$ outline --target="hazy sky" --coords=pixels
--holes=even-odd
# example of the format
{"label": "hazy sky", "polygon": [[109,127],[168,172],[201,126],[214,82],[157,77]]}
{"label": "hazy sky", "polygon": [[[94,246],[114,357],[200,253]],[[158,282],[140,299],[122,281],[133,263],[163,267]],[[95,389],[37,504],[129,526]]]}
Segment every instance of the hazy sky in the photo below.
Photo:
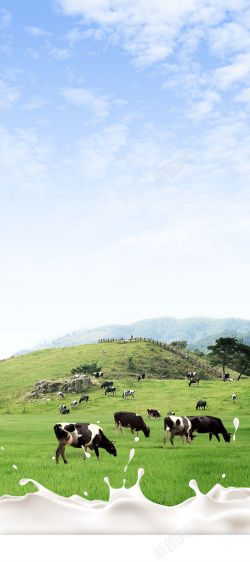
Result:
{"label": "hazy sky", "polygon": [[0,7],[0,155],[1,211],[1,359],[45,339],[77,329],[113,323],[129,323],[140,319],[161,316],[186,317],[190,316],[239,317],[250,319],[249,280],[249,222],[250,132],[249,113],[250,97],[250,9],[248,0],[47,0],[32,3],[28,0],[5,0]]}

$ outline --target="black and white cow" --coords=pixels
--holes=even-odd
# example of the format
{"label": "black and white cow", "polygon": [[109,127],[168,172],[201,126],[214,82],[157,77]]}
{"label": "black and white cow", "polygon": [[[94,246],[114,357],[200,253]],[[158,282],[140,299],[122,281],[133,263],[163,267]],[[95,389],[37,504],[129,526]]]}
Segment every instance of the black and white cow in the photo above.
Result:
{"label": "black and white cow", "polygon": [[186,444],[191,443],[194,437],[192,434],[192,426],[190,421],[187,417],[175,416],[168,416],[164,418],[164,448],[166,445],[166,441],[169,430],[171,434],[170,437],[170,442],[174,448],[174,439],[175,435],[180,436],[183,440],[184,445],[184,437],[186,437]]}
{"label": "black and white cow", "polygon": [[60,412],[62,413],[60,414],[69,414],[70,412],[70,410],[66,408]]}
{"label": "black and white cow", "polygon": [[171,416],[175,416],[175,412],[168,412],[167,415]]}
{"label": "black and white cow", "polygon": [[62,413],[60,412],[66,408],[66,405],[60,405],[59,408],[60,413]]}
{"label": "black and white cow", "polygon": [[184,378],[189,379],[191,379],[195,377],[196,377],[197,373],[198,372],[188,372],[186,377]]}
{"label": "black and white cow", "polygon": [[103,384],[102,382],[101,389],[111,386],[113,386],[113,381],[105,381]]}
{"label": "black and white cow", "polygon": [[79,404],[84,401],[87,402],[88,402],[89,398],[89,396],[87,395],[82,395],[79,401]]}
{"label": "black and white cow", "polygon": [[97,378],[103,377],[104,372],[103,374],[103,372],[94,372],[93,375],[94,376]]}
{"label": "black and white cow", "polygon": [[233,403],[235,403],[236,399],[236,394],[233,394],[232,397]]}
{"label": "black and white cow", "polygon": [[65,397],[61,391],[59,391],[57,395],[59,399],[60,398]]}
{"label": "black and white cow", "polygon": [[145,373],[141,373],[138,378],[138,381],[146,379],[145,378]]}
{"label": "black and white cow", "polygon": [[223,437],[226,442],[230,442],[230,440],[232,433],[228,432],[225,428],[221,420],[221,419],[211,416],[187,416],[192,425],[192,432],[197,431],[195,432],[202,433],[209,433],[209,439],[211,440],[213,434],[220,443],[219,433],[222,433]]}
{"label": "black and white cow", "polygon": [[158,422],[161,417],[160,411],[159,411],[155,409],[147,409],[148,414],[148,418],[149,420],[151,416],[158,420]]}
{"label": "black and white cow", "polygon": [[99,447],[104,448],[109,453],[117,457],[117,452],[114,445],[114,441],[110,441],[104,434],[101,428],[95,424],[81,423],[59,423],[54,426],[55,434],[58,440],[58,447],[56,451],[56,464],[58,464],[60,455],[61,454],[65,464],[68,464],[64,455],[65,447],[68,444],[75,448],[84,448],[84,454],[83,461],[86,457],[86,452],[88,447],[92,450],[94,450],[99,462]]}
{"label": "black and white cow", "polygon": [[129,412],[119,411],[114,414],[115,424],[115,435],[117,435],[117,430],[119,426],[124,436],[123,427],[128,428],[130,427],[132,434],[136,432],[138,438],[138,432],[143,430],[145,437],[149,437],[150,433],[150,428],[146,426],[145,422],[144,422],[142,417],[138,414]]}
{"label": "black and white cow", "polygon": [[77,401],[75,400],[73,400],[71,404],[72,407],[77,407]]}
{"label": "black and white cow", "polygon": [[105,395],[109,393],[113,393],[113,396],[116,392],[116,388],[112,386],[108,386],[110,387],[107,387],[105,391]]}
{"label": "black and white cow", "polygon": [[134,392],[136,391],[132,390],[124,390],[122,397],[125,398],[128,396],[130,396],[134,398]]}
{"label": "black and white cow", "polygon": [[206,401],[202,400],[200,400],[197,402],[196,409],[196,410],[202,408],[205,410],[206,405]]}
{"label": "black and white cow", "polygon": [[190,379],[189,384],[190,387],[192,384],[196,384],[199,385],[199,380],[201,379],[197,378],[193,378],[195,379]]}

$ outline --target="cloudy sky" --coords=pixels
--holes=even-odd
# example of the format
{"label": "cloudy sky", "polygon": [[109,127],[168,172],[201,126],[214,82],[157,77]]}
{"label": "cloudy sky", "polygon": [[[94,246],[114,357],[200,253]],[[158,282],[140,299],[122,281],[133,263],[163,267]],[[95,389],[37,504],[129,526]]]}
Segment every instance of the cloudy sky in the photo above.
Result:
{"label": "cloudy sky", "polygon": [[50,338],[81,328],[89,328],[112,323],[128,323],[144,318],[171,316],[179,318],[198,316],[250,318],[249,281],[249,221],[250,133],[250,10],[248,0],[47,0],[32,3],[28,0],[9,0],[0,7],[0,141],[1,229],[1,358]]}

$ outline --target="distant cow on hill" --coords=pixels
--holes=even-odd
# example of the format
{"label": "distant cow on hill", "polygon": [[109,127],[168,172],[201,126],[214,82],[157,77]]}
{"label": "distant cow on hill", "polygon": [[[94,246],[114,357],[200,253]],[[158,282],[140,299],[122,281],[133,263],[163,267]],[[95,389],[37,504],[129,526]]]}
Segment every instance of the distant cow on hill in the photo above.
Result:
{"label": "distant cow on hill", "polygon": [[105,395],[111,393],[114,395],[116,392],[116,388],[112,386],[108,386],[110,387],[107,387],[105,391]]}
{"label": "distant cow on hill", "polygon": [[95,372],[94,371],[93,376],[95,376],[96,378],[103,377],[103,374],[105,373],[101,372]]}
{"label": "distant cow on hill", "polygon": [[145,378],[145,373],[141,373],[138,378],[138,381],[146,379]]}
{"label": "distant cow on hill", "polygon": [[134,398],[134,395],[135,391],[133,390],[124,390],[122,397],[125,398],[128,396],[130,396]]}
{"label": "distant cow on hill", "polygon": [[103,384],[102,382],[101,389],[111,386],[113,386],[113,381],[105,381]]}
{"label": "distant cow on hill", "polygon": [[159,420],[161,417],[161,415],[159,411],[155,409],[147,409],[148,415],[148,419],[150,419],[150,417],[154,417],[154,418]]}
{"label": "distant cow on hill", "polygon": [[87,395],[82,395],[79,401],[79,404],[84,401],[87,403],[89,399],[89,396]]}
{"label": "distant cow on hill", "polygon": [[76,408],[77,406],[77,401],[75,400],[73,400],[71,404],[71,406]]}
{"label": "distant cow on hill", "polygon": [[206,405],[206,401],[202,400],[200,400],[197,402],[196,409],[196,410],[202,408],[205,410]]}
{"label": "distant cow on hill", "polygon": [[233,394],[232,397],[233,403],[237,402],[236,401],[236,394]]}
{"label": "distant cow on hill", "polygon": [[191,379],[197,376],[197,372],[188,372],[186,378],[187,379]]}

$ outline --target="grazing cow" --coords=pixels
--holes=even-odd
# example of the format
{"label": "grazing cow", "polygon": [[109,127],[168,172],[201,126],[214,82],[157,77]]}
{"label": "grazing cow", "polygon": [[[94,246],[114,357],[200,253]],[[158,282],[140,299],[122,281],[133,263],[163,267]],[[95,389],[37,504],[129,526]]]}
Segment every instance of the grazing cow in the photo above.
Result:
{"label": "grazing cow", "polygon": [[167,415],[174,416],[175,416],[175,412],[168,412]]}
{"label": "grazing cow", "polygon": [[105,391],[105,395],[109,393],[113,393],[113,396],[116,392],[116,388],[112,386],[108,387],[107,387]]}
{"label": "grazing cow", "polygon": [[194,378],[196,379],[190,379],[189,384],[190,387],[191,385],[197,383],[195,384],[199,385],[199,380],[201,379],[198,378]]}
{"label": "grazing cow", "polygon": [[101,389],[102,389],[113,385],[113,381],[107,381],[103,383],[102,382]]}
{"label": "grazing cow", "polygon": [[96,378],[103,377],[103,374],[105,373],[101,372],[95,372],[94,371],[93,376],[95,376]]}
{"label": "grazing cow", "polygon": [[129,412],[119,411],[114,414],[115,424],[115,435],[117,435],[117,430],[119,426],[124,436],[123,427],[129,428],[130,426],[132,434],[134,434],[134,430],[137,434],[138,438],[138,431],[143,431],[145,437],[149,437],[150,433],[150,428],[146,426],[145,422],[144,422],[142,417],[138,414]]}
{"label": "grazing cow", "polygon": [[188,416],[188,418],[191,422],[192,426],[192,432],[197,431],[195,432],[202,433],[209,433],[209,439],[211,440],[214,434],[216,438],[220,443],[219,433],[223,434],[223,437],[226,442],[230,442],[230,440],[232,433],[228,432],[225,428],[221,420],[221,419],[211,416]]}
{"label": "grazing cow", "polygon": [[59,391],[57,395],[59,399],[60,398],[65,397],[61,391]]}
{"label": "grazing cow", "polygon": [[151,416],[158,420],[158,422],[161,416],[160,412],[158,410],[154,409],[147,409],[148,414],[148,418],[149,420]]}
{"label": "grazing cow", "polygon": [[70,410],[66,408],[60,412],[62,413],[60,414],[69,414],[70,412]]}
{"label": "grazing cow", "polygon": [[60,412],[66,408],[66,405],[61,405],[60,404],[59,409]]}
{"label": "grazing cow", "polygon": [[145,378],[145,373],[141,373],[138,378],[138,381],[146,379]]}
{"label": "grazing cow", "polygon": [[206,401],[202,400],[200,400],[197,402],[196,409],[196,410],[202,408],[205,410],[206,405]]}
{"label": "grazing cow", "polygon": [[101,428],[95,424],[83,423],[59,423],[54,426],[54,430],[58,441],[58,447],[56,451],[56,464],[58,464],[60,455],[61,454],[65,464],[68,464],[64,455],[65,447],[68,444],[75,448],[84,448],[84,454],[83,461],[86,457],[86,452],[88,447],[92,450],[94,450],[99,462],[99,447],[106,449],[107,452],[117,457],[117,452],[114,445],[114,441],[110,441],[104,434]]}
{"label": "grazing cow", "polygon": [[79,401],[79,404],[84,401],[87,402],[88,402],[89,398],[89,396],[87,395],[82,395]]}
{"label": "grazing cow", "polygon": [[168,431],[172,432],[170,436],[170,441],[174,449],[174,439],[175,435],[180,436],[183,440],[184,445],[184,437],[186,437],[186,444],[191,443],[194,437],[192,433],[192,426],[190,421],[187,417],[175,416],[167,416],[164,420],[164,447],[166,446],[166,442]]}
{"label": "grazing cow", "polygon": [[130,396],[134,398],[134,392],[136,391],[132,390],[124,390],[122,397],[124,398],[128,396]]}
{"label": "grazing cow", "polygon": [[73,400],[71,404],[72,407],[77,407],[77,401],[75,400]]}
{"label": "grazing cow", "polygon": [[236,394],[233,394],[232,397],[233,403],[235,403],[236,399]]}
{"label": "grazing cow", "polygon": [[225,373],[224,376],[223,381],[226,382],[224,381],[229,380],[229,375],[230,377],[229,373]]}

